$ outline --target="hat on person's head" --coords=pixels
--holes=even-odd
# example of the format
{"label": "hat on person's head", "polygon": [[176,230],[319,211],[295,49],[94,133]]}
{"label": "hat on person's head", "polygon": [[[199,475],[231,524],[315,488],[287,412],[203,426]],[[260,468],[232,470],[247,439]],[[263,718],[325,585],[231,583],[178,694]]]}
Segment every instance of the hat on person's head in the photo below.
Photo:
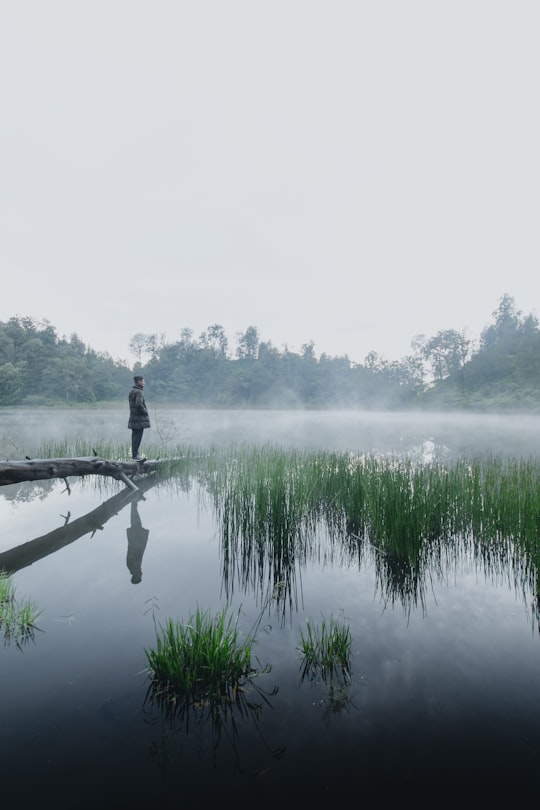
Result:
{"label": "hat on person's head", "polygon": [[145,378],[141,375],[135,375],[134,378],[133,377],[135,383],[142,381]]}

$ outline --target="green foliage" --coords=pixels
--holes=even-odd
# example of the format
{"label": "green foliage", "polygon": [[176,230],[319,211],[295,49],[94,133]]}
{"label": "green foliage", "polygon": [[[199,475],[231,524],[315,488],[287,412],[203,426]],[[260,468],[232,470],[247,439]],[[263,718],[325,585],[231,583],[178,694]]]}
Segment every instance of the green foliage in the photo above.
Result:
{"label": "green foliage", "polygon": [[69,339],[58,337],[54,328],[47,322],[39,323],[29,318],[11,318],[7,323],[0,322],[0,370],[2,382],[0,389],[0,405],[74,403],[88,403],[125,397],[131,381],[131,373],[128,367],[105,354],[99,354],[86,347],[75,334]]}
{"label": "green foliage", "polygon": [[331,616],[329,620],[323,619],[319,625],[315,625],[308,619],[306,631],[300,630],[301,639],[297,649],[301,652],[303,660],[303,674],[312,677],[319,675],[324,681],[336,673],[350,675],[350,665],[352,638],[349,626]]}
{"label": "green foliage", "polygon": [[4,637],[4,643],[8,644],[13,642],[20,648],[26,643],[34,638],[37,620],[40,614],[33,603],[29,600],[20,601],[16,597],[15,589],[10,574],[0,570],[0,629]]}
{"label": "green foliage", "polygon": [[464,365],[469,356],[470,342],[460,333],[455,330],[442,330],[424,344],[421,351],[424,358],[430,362],[435,381],[442,380],[459,371]]}
{"label": "green foliage", "polygon": [[[228,357],[221,327],[216,325],[195,342],[190,330],[184,330],[180,341],[162,347],[144,369],[147,378],[155,380],[154,390],[160,399],[196,406],[236,408],[344,408],[377,409],[438,408],[509,410],[514,409],[540,410],[540,332],[536,319],[516,313],[512,297],[505,295],[494,313],[495,323],[483,331],[480,349],[473,351],[472,342],[456,330],[442,330],[429,340],[420,335],[413,342],[414,353],[398,361],[387,361],[374,352],[368,353],[364,365],[351,362],[348,357],[315,356],[313,343],[305,343],[300,353],[277,349],[269,342],[261,342],[256,327],[250,327],[239,335],[235,360]],[[431,369],[433,381],[426,380],[426,369]]]}
{"label": "green foliage", "polygon": [[21,399],[23,388],[23,382],[21,378],[21,371],[10,362],[0,365],[0,378],[2,382],[0,389],[0,404],[7,405],[17,404]]}
{"label": "green foliage", "polygon": [[314,545],[321,534],[326,537],[324,555],[351,554],[351,562],[363,555],[372,555],[381,591],[386,599],[411,605],[424,598],[426,570],[439,567],[438,560],[450,549],[454,549],[458,536],[465,552],[475,559],[509,564],[519,589],[527,590],[536,583],[540,552],[540,463],[537,459],[503,460],[496,457],[460,458],[450,462],[433,461],[422,463],[408,459],[370,455],[353,458],[350,454],[275,449],[230,447],[199,461],[198,476],[212,497],[221,532],[224,570],[223,579],[226,594],[234,590],[234,578],[240,578],[242,588],[250,587],[267,600],[272,594],[284,611],[295,600],[297,575],[309,556],[321,553]]}
{"label": "green foliage", "polygon": [[540,407],[540,331],[536,319],[530,315],[525,318],[515,311],[513,299],[505,294],[501,300],[499,308],[494,314],[495,322],[483,331],[480,350],[472,356],[470,360],[460,368],[455,370],[422,396],[426,406],[435,407],[500,411],[498,412],[523,410],[538,411]]}
{"label": "green foliage", "polygon": [[[536,318],[516,312],[513,299],[506,294],[493,314],[494,322],[483,330],[479,349],[475,352],[464,334],[451,329],[442,330],[429,339],[419,335],[412,340],[413,353],[399,360],[387,361],[372,350],[363,364],[350,362],[348,356],[330,357],[324,353],[317,359],[312,341],[303,345],[300,353],[276,349],[269,341],[261,342],[255,325],[237,334],[237,349],[231,357],[223,327],[214,323],[195,340],[191,329],[182,328],[179,340],[167,344],[163,335],[135,333],[128,347],[138,356],[134,369],[84,345],[77,335],[60,339],[49,322],[39,323],[29,318],[13,318],[0,325],[0,405],[82,403],[124,400],[135,369],[147,377],[149,401],[178,404],[187,407],[228,408],[406,409],[413,408],[508,410],[540,410],[540,332]],[[432,380],[425,379],[430,369]]]}
{"label": "green foliage", "polygon": [[213,618],[208,611],[196,610],[186,622],[169,620],[156,630],[156,646],[145,651],[151,673],[154,694],[170,701],[182,700],[192,704],[200,704],[210,700],[218,701],[224,698],[233,698],[244,682],[254,671],[251,666],[253,636],[242,637],[238,627],[238,616],[234,617],[225,608]]}

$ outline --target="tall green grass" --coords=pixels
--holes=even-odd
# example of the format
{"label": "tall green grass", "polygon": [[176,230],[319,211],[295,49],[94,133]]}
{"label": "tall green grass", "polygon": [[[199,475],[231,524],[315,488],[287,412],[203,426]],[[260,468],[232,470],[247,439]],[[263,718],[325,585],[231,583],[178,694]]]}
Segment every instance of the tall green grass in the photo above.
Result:
{"label": "tall green grass", "polygon": [[350,693],[351,683],[351,670],[352,638],[349,625],[343,620],[339,621],[332,615],[328,620],[323,616],[317,625],[308,618],[305,631],[300,628],[300,641],[296,648],[301,654],[301,675],[302,681],[307,678],[311,684],[319,686],[323,685],[327,691],[326,703],[328,712],[337,713],[353,705]]}
{"label": "tall green grass", "polygon": [[[106,459],[122,461],[131,461],[131,446],[129,442],[121,443],[99,439],[91,439],[72,438],[59,441],[47,442],[40,445],[35,458],[71,458],[99,456]],[[145,439],[144,453],[148,459],[170,460],[176,462],[181,459],[185,461],[205,457],[208,451],[194,446],[178,444],[168,447],[165,453],[163,446]]]}
{"label": "tall green grass", "polygon": [[323,617],[320,623],[316,624],[309,619],[306,624],[306,630],[300,630],[300,642],[297,648],[302,654],[303,675],[314,677],[318,675],[324,680],[331,678],[335,674],[340,674],[348,678],[350,674],[351,664],[351,651],[352,639],[349,626],[344,622],[340,622],[332,616],[327,620]]}
{"label": "tall green grass", "polygon": [[420,462],[398,457],[359,456],[321,451],[285,450],[270,446],[251,448],[238,446],[220,450],[207,464],[203,479],[214,506],[221,529],[225,587],[232,589],[235,577],[261,591],[261,597],[281,586],[283,595],[296,602],[295,590],[301,565],[312,555],[329,555],[346,550],[359,561],[368,553],[374,556],[385,599],[399,599],[411,604],[421,598],[427,570],[444,570],[452,556],[465,555],[488,570],[511,568],[515,584],[525,589],[535,586],[539,562],[540,510],[540,463],[539,459],[464,458],[449,462]]}
{"label": "tall green grass", "polygon": [[[283,609],[297,607],[301,567],[314,555],[328,560],[337,554],[359,564],[365,556],[374,556],[380,588],[385,599],[406,601],[410,605],[423,598],[427,571],[441,571],[460,553],[487,571],[511,570],[514,583],[525,590],[536,587],[540,560],[540,460],[535,458],[465,457],[456,460],[419,462],[408,458],[293,449],[272,446],[229,445],[202,449],[178,445],[169,450],[170,464],[162,474],[195,479],[215,511],[220,531],[225,592],[230,595],[236,581],[255,590],[262,602],[280,589]],[[111,459],[129,455],[127,446],[89,442],[65,443],[42,447],[42,455],[52,457],[98,454]],[[159,448],[146,444],[146,456],[159,455]]]}
{"label": "tall green grass", "polygon": [[169,619],[162,625],[156,627],[156,646],[145,650],[149,670],[151,674],[151,688],[153,696],[163,703],[180,704],[184,707],[202,705],[208,702],[236,701],[245,684],[256,671],[251,662],[257,624],[248,634],[242,634],[238,626],[239,615],[234,615],[224,608],[213,617],[209,611],[196,610],[186,621]]}

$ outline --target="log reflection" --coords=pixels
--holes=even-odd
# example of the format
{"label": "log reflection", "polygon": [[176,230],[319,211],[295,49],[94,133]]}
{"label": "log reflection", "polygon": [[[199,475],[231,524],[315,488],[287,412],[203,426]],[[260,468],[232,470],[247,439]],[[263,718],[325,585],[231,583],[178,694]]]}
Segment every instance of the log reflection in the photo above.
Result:
{"label": "log reflection", "polygon": [[70,544],[84,536],[102,529],[109,519],[118,514],[127,504],[135,502],[141,498],[144,493],[156,485],[158,479],[150,478],[140,482],[138,491],[127,488],[110,498],[95,509],[81,517],[69,522],[69,512],[66,524],[44,535],[17,546],[0,554],[0,570],[12,573],[24,568]]}

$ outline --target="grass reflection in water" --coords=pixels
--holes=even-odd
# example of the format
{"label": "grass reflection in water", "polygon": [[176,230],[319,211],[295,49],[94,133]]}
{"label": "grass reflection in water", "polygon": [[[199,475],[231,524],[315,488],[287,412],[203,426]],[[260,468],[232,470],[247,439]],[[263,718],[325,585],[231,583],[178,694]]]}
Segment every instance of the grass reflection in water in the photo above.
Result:
{"label": "grass reflection in water", "polygon": [[209,456],[203,479],[214,506],[221,530],[224,587],[230,595],[235,584],[253,588],[262,601],[271,593],[280,594],[282,609],[297,609],[297,581],[307,558],[335,559],[360,565],[363,559],[375,559],[378,585],[385,601],[401,601],[406,609],[423,603],[426,584],[432,575],[443,576],[449,565],[465,562],[482,568],[487,576],[506,574],[520,591],[538,591],[540,509],[540,464],[537,459],[465,458],[449,462],[421,462],[395,457],[353,456],[343,453],[285,450],[269,446],[261,448],[232,448]]}
{"label": "grass reflection in water", "polygon": [[[188,491],[192,485],[215,514],[219,544],[223,603],[230,604],[236,590],[254,595],[258,612],[271,607],[283,616],[297,612],[302,571],[313,561],[320,568],[335,562],[337,582],[341,567],[373,566],[376,586],[384,602],[400,605],[407,611],[423,603],[431,578],[445,579],[453,568],[471,567],[491,578],[504,578],[528,597],[537,593],[540,466],[538,461],[488,457],[419,462],[397,457],[236,446],[185,453],[180,447],[172,453],[183,461],[155,486]],[[174,651],[175,662],[172,673],[165,669],[148,691],[146,708],[156,712],[174,743],[170,749],[171,757],[181,749],[184,739],[176,745],[179,727],[212,740],[212,752],[224,734],[229,740],[263,717],[262,732],[278,743],[303,740],[302,735],[279,721],[287,712],[278,705],[276,726],[267,721],[267,708],[273,693],[260,692],[249,663],[240,655],[240,671],[215,689],[182,692],[168,687],[183,658],[177,644],[175,621],[165,620],[162,649]],[[341,723],[352,700],[348,687],[359,673],[330,666],[318,669],[315,655],[313,668],[306,668],[304,695],[294,692],[294,709],[301,702],[313,676],[328,693],[329,712],[342,713],[336,720],[351,730],[351,738],[364,740],[353,724]],[[364,715],[377,708],[378,682],[374,678],[363,695],[353,694]],[[368,635],[360,636],[362,625],[353,614],[355,644],[362,653],[373,653],[377,644]],[[291,656],[283,658],[283,677],[276,703],[284,700]],[[185,625],[204,628],[205,613],[189,614]],[[313,648],[325,625],[311,625]],[[242,751],[245,767],[252,767],[248,743]],[[226,611],[218,614],[224,631],[229,627]],[[370,666],[378,676],[383,667],[378,659]],[[281,637],[270,649],[281,655]],[[364,754],[369,752],[372,740],[367,736]],[[403,708],[397,689],[397,714]],[[400,683],[401,669],[391,684]],[[347,580],[354,589],[355,577]]]}
{"label": "grass reflection in water", "polygon": [[[536,458],[515,458],[490,455],[468,456],[452,460],[418,460],[411,457],[295,449],[271,445],[228,444],[203,448],[178,446],[167,448],[171,468],[163,468],[163,486],[173,486],[177,478],[185,489],[190,479],[196,480],[214,508],[220,532],[224,591],[228,601],[236,585],[254,592],[260,604],[275,604],[284,613],[298,611],[298,588],[301,570],[308,559],[335,560],[350,565],[374,560],[377,571],[377,586],[385,603],[401,602],[406,610],[423,604],[430,576],[444,577],[451,567],[463,563],[481,568],[486,576],[506,576],[517,589],[535,594],[538,590],[540,511],[540,461]],[[96,453],[108,459],[122,456],[122,445],[77,442],[75,447],[68,443],[41,448],[40,454],[53,456]],[[163,447],[148,447],[148,457],[163,455]]]}
{"label": "grass reflection in water", "polygon": [[[432,576],[444,578],[454,565],[476,566],[488,577],[506,577],[518,590],[536,595],[538,591],[540,508],[540,461],[535,458],[517,458],[488,455],[464,457],[453,460],[418,460],[410,457],[283,448],[279,446],[230,444],[202,448],[177,446],[166,449],[171,465],[163,467],[160,486],[190,488],[190,480],[197,481],[214,509],[220,534],[224,593],[228,602],[236,586],[254,593],[259,604],[274,604],[284,614],[298,611],[298,590],[302,568],[311,559],[348,565],[374,561],[377,572],[377,587],[385,603],[401,603],[406,610],[424,604],[426,588]],[[84,455],[95,451],[104,458],[119,458],[125,448],[111,443],[80,442],[41,447],[41,456]],[[148,446],[148,456],[158,457],[163,448]]]}
{"label": "grass reflection in water", "polygon": [[[237,745],[239,720],[252,719],[262,740],[259,724],[264,706],[271,706],[270,698],[278,692],[277,686],[270,692],[266,692],[255,682],[257,678],[270,672],[270,666],[252,667],[252,650],[262,613],[248,634],[241,633],[238,625],[239,613],[235,617],[225,607],[215,616],[198,608],[186,621],[168,619],[164,625],[156,626],[156,647],[145,650],[151,680],[145,703],[156,706],[168,721],[171,734],[184,730],[189,733],[191,720],[201,726],[209,722],[212,735],[212,748],[216,750],[224,733],[231,744],[239,769],[241,765]],[[282,748],[269,752],[277,759],[282,755]]]}

